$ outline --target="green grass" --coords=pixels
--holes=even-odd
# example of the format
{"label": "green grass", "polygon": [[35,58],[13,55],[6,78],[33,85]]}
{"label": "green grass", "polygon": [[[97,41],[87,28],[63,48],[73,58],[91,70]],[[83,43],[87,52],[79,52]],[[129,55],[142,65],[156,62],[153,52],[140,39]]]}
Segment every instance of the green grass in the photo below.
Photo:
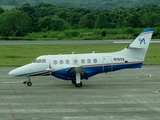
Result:
{"label": "green grass", "polygon": [[[91,53],[92,51],[96,51],[97,53],[104,52],[112,52],[120,50],[127,46],[129,44],[78,44],[80,45],[75,44],[73,45],[0,45],[0,66],[20,66],[31,62],[37,57],[41,55],[58,54],[68,54],[72,53],[73,50],[74,52],[75,53]],[[160,56],[159,52],[160,44],[151,44],[147,53],[147,54],[144,65],[145,64],[160,64]]]}
{"label": "green grass", "polygon": [[[144,28],[133,28],[135,29],[128,27],[130,28],[120,28],[102,29],[73,29],[61,31],[49,31],[37,32],[33,32],[29,33],[25,36],[20,37],[16,36],[11,36],[7,37],[3,36],[0,36],[0,40],[38,40],[36,41],[41,40],[61,40],[106,40],[123,39],[133,39],[139,35],[143,29]],[[160,37],[160,27],[156,27],[154,31],[153,38],[154,39],[159,39]]]}
{"label": "green grass", "polygon": [[[23,38],[28,39],[42,39],[61,40],[90,40],[111,39],[131,39],[135,37],[134,35],[136,35],[140,33],[143,29],[139,28],[115,28],[117,29],[114,28],[110,29],[82,29],[70,30],[58,31],[54,31],[38,32],[34,32],[30,33]],[[103,33],[105,34],[102,34]]]}

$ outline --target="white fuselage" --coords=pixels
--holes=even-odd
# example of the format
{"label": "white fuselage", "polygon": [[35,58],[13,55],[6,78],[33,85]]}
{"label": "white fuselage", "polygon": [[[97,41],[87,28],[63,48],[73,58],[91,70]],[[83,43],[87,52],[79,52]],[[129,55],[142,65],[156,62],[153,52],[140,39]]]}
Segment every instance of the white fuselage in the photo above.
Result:
{"label": "white fuselage", "polygon": [[31,76],[46,75],[51,75],[64,80],[72,80],[72,83],[77,87],[81,87],[82,85],[81,79],[86,79],[99,73],[115,71],[117,70],[129,68],[141,68],[143,62],[153,33],[154,28],[147,28],[142,31],[142,32],[137,38],[128,45],[128,47],[120,51],[111,53],[94,53],[94,52],[90,54],[79,54],[49,55],[44,55],[37,58],[34,62],[18,68],[9,72],[9,75],[18,76],[28,76],[29,80],[27,83],[28,87],[32,85],[29,77]]}
{"label": "white fuselage", "polygon": [[[75,54],[55,55],[46,55],[38,57],[34,62],[18,68],[14,70],[9,73],[10,75],[19,76],[31,76],[46,75],[50,75],[50,74],[54,76],[62,79],[69,80],[75,79],[75,76],[71,73],[69,75],[69,70],[74,67],[75,68],[83,68],[84,72],[84,75],[81,76],[81,79],[87,79],[92,76],[99,73],[105,72],[109,72],[121,69],[130,68],[141,67],[143,60],[138,60],[137,58],[125,56],[121,55],[121,52],[116,52],[112,53],[101,53],[81,54]],[[74,73],[75,71],[75,74],[77,69],[71,72],[73,72]]]}

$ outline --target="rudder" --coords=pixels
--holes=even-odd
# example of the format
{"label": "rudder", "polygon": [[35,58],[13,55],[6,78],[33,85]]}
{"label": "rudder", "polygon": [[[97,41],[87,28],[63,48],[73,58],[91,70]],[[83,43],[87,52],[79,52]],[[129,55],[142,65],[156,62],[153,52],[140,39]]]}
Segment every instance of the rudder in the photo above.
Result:
{"label": "rudder", "polygon": [[151,28],[147,28],[143,30],[139,36],[128,45],[128,47],[122,50],[121,53],[122,54],[134,59],[142,61],[144,60],[146,53],[148,49],[149,44],[153,33],[153,30],[155,29]]}

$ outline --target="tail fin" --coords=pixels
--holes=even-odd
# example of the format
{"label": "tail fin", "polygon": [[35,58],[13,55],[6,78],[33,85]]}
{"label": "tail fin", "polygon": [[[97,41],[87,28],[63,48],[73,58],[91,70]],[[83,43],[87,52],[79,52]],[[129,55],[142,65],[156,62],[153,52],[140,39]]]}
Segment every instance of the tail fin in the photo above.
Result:
{"label": "tail fin", "polygon": [[150,42],[153,32],[154,29],[152,28],[148,28],[144,29],[140,35],[127,47],[129,48],[148,48]]}
{"label": "tail fin", "polygon": [[133,57],[140,60],[144,60],[146,53],[148,49],[149,44],[153,33],[153,30],[155,29],[151,28],[147,28],[145,29],[144,29],[140,35],[134,40],[131,42],[127,48],[123,50],[123,53],[127,55],[128,56],[133,58]]}

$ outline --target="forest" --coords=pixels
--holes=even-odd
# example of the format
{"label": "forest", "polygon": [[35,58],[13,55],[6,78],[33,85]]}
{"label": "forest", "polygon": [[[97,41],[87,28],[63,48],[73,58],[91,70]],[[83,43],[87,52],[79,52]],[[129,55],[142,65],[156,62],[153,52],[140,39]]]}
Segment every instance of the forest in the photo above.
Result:
{"label": "forest", "polygon": [[109,10],[107,9],[98,9],[86,8],[76,7],[56,6],[52,4],[42,2],[34,6],[28,3],[22,5],[9,10],[5,10],[2,8],[0,8],[0,33],[1,39],[6,39],[10,37],[19,37],[27,39],[37,39],[41,38],[60,39],[91,39],[129,39],[135,37],[139,33],[140,33],[143,28],[150,27],[154,27],[155,29],[154,38],[160,38],[160,6],[153,4],[144,4],[140,6],[130,7],[117,7]]}

